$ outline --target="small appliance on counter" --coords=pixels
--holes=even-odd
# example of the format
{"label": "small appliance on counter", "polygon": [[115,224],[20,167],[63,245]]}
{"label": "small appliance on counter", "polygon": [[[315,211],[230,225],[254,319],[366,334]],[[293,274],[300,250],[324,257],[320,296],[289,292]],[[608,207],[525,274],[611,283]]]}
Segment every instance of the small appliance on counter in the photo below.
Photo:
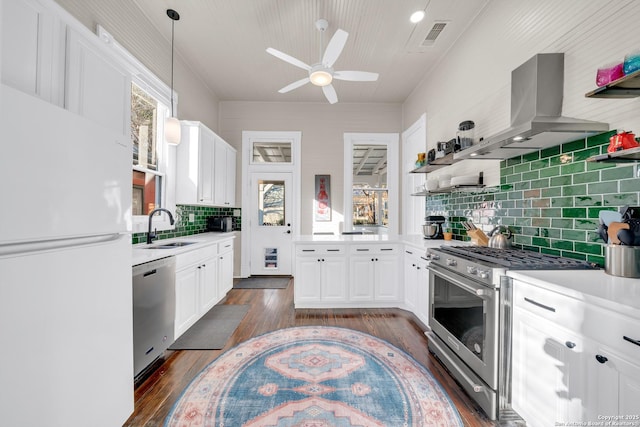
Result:
{"label": "small appliance on counter", "polygon": [[443,225],[446,220],[444,216],[434,215],[430,215],[425,218],[425,224],[422,226],[424,238],[427,239],[443,239]]}
{"label": "small appliance on counter", "polygon": [[229,232],[233,231],[232,217],[228,216],[222,217],[213,217],[207,217],[207,230],[215,232]]}

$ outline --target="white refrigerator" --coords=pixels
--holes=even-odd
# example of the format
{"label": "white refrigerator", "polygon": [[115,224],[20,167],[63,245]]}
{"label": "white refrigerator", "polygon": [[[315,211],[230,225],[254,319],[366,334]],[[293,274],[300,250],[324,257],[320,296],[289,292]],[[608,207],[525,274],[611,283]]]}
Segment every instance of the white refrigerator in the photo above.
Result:
{"label": "white refrigerator", "polygon": [[131,142],[121,135],[59,107],[0,84],[0,424],[10,426],[122,426],[133,410],[132,294],[131,281]]}

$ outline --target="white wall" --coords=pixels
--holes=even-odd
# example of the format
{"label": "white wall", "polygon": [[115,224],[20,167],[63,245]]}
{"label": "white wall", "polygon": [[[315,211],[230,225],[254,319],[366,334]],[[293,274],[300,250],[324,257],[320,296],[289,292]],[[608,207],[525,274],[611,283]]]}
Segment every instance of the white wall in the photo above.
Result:
{"label": "white wall", "polygon": [[[230,102],[224,101],[220,103],[219,135],[240,151],[242,139],[242,131],[302,131],[301,227],[299,232],[304,235],[319,231],[328,231],[339,232],[343,218],[343,152],[345,132],[401,132],[401,104],[352,104],[340,103],[332,105],[324,102],[318,103],[277,103],[255,102]],[[316,174],[331,174],[331,189],[332,219],[331,223],[313,223],[314,178]],[[238,186],[236,200],[240,200],[243,189]],[[242,172],[240,162],[237,167],[239,177]]]}
{"label": "white wall", "polygon": [[[79,0],[54,0],[94,33],[98,24],[102,26],[125,48],[166,84],[170,86],[171,62],[171,43],[155,29],[133,1],[122,1],[117,4],[110,2]],[[218,98],[184,62],[176,49],[174,73],[174,88],[179,97],[177,112],[181,120],[201,121],[208,127],[217,132],[218,128]],[[170,27],[170,21],[167,17],[167,26]],[[176,33],[180,29],[176,26]]]}
{"label": "white wall", "polygon": [[[445,141],[454,137],[458,123],[468,119],[476,122],[476,137],[489,136],[510,126],[510,85],[511,71],[537,53],[565,52],[565,71],[563,116],[607,122],[614,128],[640,131],[640,98],[625,100],[587,99],[583,94],[595,88],[595,75],[598,66],[614,60],[623,60],[625,54],[639,47],[640,33],[640,2],[631,0],[535,0],[492,0],[433,72],[428,74],[403,105],[403,128],[409,127],[422,113],[427,112],[428,127],[427,140],[428,148],[435,148],[436,141]],[[485,178],[493,185],[499,182],[498,162],[489,160],[466,160],[451,167],[442,169],[439,173],[466,174],[485,169]]]}

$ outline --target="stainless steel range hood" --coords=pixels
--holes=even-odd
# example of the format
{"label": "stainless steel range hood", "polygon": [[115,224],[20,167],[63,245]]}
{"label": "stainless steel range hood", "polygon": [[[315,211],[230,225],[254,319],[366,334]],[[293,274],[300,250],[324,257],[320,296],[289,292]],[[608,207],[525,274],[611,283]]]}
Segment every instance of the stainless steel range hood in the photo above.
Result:
{"label": "stainless steel range hood", "polygon": [[609,124],[561,116],[562,110],[564,79],[564,53],[551,53],[536,55],[516,69],[512,71],[511,100],[511,126],[505,130],[481,141],[466,149],[454,154],[454,159],[506,159],[605,132],[609,130]]}

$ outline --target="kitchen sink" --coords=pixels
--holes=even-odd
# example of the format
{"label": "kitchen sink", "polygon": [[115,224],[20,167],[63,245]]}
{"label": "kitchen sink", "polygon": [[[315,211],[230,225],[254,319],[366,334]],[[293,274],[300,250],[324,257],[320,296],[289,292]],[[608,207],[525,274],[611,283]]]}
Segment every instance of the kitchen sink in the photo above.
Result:
{"label": "kitchen sink", "polygon": [[180,241],[175,241],[177,242],[173,242],[164,244],[159,244],[151,245],[144,247],[147,249],[171,249],[186,246],[197,243],[198,242]]}

